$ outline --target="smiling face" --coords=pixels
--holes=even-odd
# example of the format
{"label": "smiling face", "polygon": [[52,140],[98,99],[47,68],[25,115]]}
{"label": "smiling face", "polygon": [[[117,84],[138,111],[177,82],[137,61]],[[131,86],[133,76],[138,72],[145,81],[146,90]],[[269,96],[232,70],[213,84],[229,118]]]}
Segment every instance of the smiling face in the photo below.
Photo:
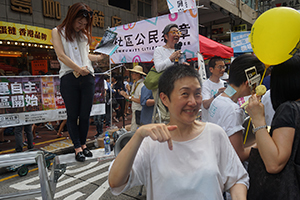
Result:
{"label": "smiling face", "polygon": [[197,78],[193,77],[184,77],[174,82],[174,88],[170,95],[170,99],[163,93],[161,93],[161,98],[163,103],[168,107],[170,114],[170,122],[173,124],[182,124],[189,125],[193,123],[198,113],[202,103],[201,88],[200,84]]}
{"label": "smiling face", "polygon": [[81,30],[85,29],[88,24],[88,22],[86,18],[84,17],[80,18],[76,18],[73,25],[73,29],[77,32],[81,31]]}
{"label": "smiling face", "polygon": [[172,27],[166,36],[165,34],[164,36],[167,41],[168,46],[174,47],[175,44],[178,43],[178,42],[180,38],[181,33],[179,32],[178,28],[174,27]]}

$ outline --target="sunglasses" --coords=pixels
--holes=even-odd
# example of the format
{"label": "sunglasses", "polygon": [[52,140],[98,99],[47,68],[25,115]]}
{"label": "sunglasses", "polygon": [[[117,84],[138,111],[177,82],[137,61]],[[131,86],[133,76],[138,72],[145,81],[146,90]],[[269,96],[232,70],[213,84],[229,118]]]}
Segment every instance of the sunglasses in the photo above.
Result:
{"label": "sunglasses", "polygon": [[177,35],[181,36],[182,33],[181,32],[177,30],[178,31],[170,31],[167,33],[171,33],[173,35]]}
{"label": "sunglasses", "polygon": [[83,16],[87,18],[88,17],[92,18],[93,16],[93,11],[90,11],[83,9],[81,10],[79,10],[83,12]]}

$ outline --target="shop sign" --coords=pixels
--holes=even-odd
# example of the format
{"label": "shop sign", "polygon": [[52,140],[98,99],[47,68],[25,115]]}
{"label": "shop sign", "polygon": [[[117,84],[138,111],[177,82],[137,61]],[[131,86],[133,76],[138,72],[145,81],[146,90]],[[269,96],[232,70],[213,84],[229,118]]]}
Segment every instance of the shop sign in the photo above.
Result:
{"label": "shop sign", "polygon": [[33,75],[41,75],[41,73],[47,73],[48,71],[48,67],[47,60],[35,60],[31,61],[32,76]]}
{"label": "shop sign", "polygon": [[231,35],[231,46],[233,49],[235,54],[236,53],[240,53],[253,52],[251,44],[248,38],[250,34],[250,31],[246,31],[244,32],[232,32]]}
{"label": "shop sign", "polygon": [[32,9],[31,0],[21,0],[23,1],[17,0],[11,0],[11,9],[14,11],[20,12],[28,14],[32,14]]}
{"label": "shop sign", "polygon": [[114,27],[121,25],[122,21],[121,23],[121,18],[117,16],[112,16],[111,19],[111,26]]}
{"label": "shop sign", "polygon": [[37,43],[43,44],[52,45],[51,38],[51,30],[49,29],[26,25],[14,23],[0,21],[0,39],[3,40],[22,41],[22,42]]}
{"label": "shop sign", "polygon": [[104,13],[102,11],[94,10],[93,11],[93,21],[92,23],[93,27],[97,27],[104,28],[105,19],[104,17]]}
{"label": "shop sign", "polygon": [[[62,120],[67,118],[64,102],[60,92],[60,80],[58,75],[52,75],[50,76],[2,76],[0,79],[0,128],[21,125],[47,122],[49,121]],[[91,114],[92,115],[100,115],[105,114],[105,105],[104,78],[103,74],[95,74],[95,92]]]}
{"label": "shop sign", "polygon": [[46,17],[58,19],[58,20],[61,19],[61,6],[59,2],[51,0],[43,0],[43,15]]}

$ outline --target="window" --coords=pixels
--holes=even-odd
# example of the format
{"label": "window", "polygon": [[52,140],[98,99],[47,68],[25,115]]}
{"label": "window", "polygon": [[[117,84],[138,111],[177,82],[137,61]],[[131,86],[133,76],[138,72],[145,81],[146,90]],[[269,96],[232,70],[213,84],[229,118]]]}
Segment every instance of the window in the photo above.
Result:
{"label": "window", "polygon": [[152,17],[151,14],[151,0],[138,0],[138,16],[141,16],[149,18]]}
{"label": "window", "polygon": [[131,4],[130,6],[130,0],[109,0],[109,5],[124,9],[131,11],[129,10],[131,10],[130,8]]}

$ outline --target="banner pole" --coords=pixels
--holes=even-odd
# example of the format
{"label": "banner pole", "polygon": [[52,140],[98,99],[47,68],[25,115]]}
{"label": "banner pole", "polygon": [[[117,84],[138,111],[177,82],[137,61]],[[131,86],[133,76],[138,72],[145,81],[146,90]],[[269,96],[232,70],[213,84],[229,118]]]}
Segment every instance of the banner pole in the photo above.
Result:
{"label": "banner pole", "polygon": [[[111,77],[112,79],[111,75],[112,77],[111,66],[111,62],[110,62],[109,63],[110,77],[110,86],[111,84],[110,93],[110,129],[112,126],[112,113],[113,115],[112,108],[112,81]],[[109,56],[109,61],[110,61],[110,55]]]}

